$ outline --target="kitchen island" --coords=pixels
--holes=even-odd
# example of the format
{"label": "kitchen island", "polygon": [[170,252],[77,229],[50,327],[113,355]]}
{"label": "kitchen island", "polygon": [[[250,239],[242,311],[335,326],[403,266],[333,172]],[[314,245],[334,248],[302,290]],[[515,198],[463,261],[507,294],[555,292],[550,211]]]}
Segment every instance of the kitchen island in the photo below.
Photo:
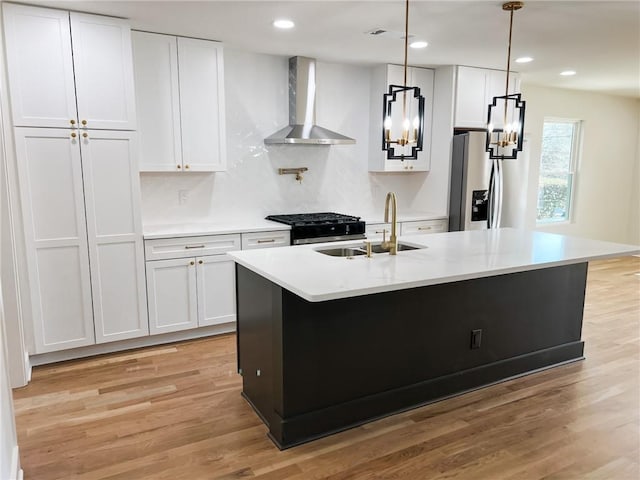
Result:
{"label": "kitchen island", "polygon": [[318,250],[333,249],[339,244],[309,245],[230,253],[237,264],[238,366],[243,376],[243,394],[269,428],[269,437],[283,449],[378,418],[520,375],[583,358],[582,320],[588,260],[640,253],[639,247],[523,230],[499,229],[406,237],[404,244],[421,248],[399,251],[395,257],[383,252],[372,256],[336,257],[323,254]]}

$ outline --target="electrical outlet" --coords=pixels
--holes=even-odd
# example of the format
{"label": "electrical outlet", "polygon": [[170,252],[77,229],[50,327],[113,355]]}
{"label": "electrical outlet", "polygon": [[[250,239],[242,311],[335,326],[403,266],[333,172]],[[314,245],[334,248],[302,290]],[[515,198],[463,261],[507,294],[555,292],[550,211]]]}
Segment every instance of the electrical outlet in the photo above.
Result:
{"label": "electrical outlet", "polygon": [[482,329],[471,330],[471,337],[470,348],[473,349],[479,349],[481,345],[482,333]]}
{"label": "electrical outlet", "polygon": [[189,195],[189,191],[187,190],[179,190],[178,193],[178,203],[181,205],[187,203]]}

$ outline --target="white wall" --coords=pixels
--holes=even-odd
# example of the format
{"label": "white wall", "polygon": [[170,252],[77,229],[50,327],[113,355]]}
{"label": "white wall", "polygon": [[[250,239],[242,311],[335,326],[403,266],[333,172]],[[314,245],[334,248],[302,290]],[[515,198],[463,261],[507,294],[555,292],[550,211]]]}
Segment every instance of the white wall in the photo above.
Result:
{"label": "white wall", "polygon": [[522,94],[527,103],[525,129],[529,143],[530,160],[528,191],[527,227],[535,229],[536,207],[542,130],[544,117],[556,117],[583,120],[582,153],[577,173],[572,223],[536,227],[540,230],[625,243],[640,244],[639,188],[640,101],[636,99],[602,94],[528,85],[523,85]]}
{"label": "white wall", "polygon": [[4,323],[4,313],[2,305],[2,298],[0,292],[0,480],[12,480],[21,478],[17,440],[13,411],[11,389],[9,385],[8,366],[7,359]]}
{"label": "white wall", "polygon": [[[143,220],[145,224],[208,222],[222,221],[239,216],[259,218],[269,214],[320,211],[336,211],[372,219],[382,217],[385,196],[388,191],[396,191],[399,202],[399,213],[420,212],[447,213],[449,155],[432,157],[432,171],[428,173],[394,174],[372,174],[368,172],[369,68],[317,61],[317,124],[355,138],[356,145],[332,146],[265,146],[262,139],[288,124],[288,58],[225,49],[225,80],[228,171],[219,173],[142,173]],[[291,175],[277,175],[278,167],[309,167],[301,184]],[[188,200],[181,205],[178,200],[180,191],[187,192]]]}

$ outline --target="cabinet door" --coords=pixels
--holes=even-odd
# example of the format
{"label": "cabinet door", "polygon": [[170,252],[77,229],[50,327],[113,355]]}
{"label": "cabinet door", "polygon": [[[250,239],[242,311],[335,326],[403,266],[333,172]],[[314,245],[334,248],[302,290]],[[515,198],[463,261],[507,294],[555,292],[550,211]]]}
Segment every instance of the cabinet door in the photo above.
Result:
{"label": "cabinet door", "polygon": [[140,191],[133,132],[100,131],[90,130],[81,133],[81,148],[92,286],[96,341],[100,343],[148,335],[148,322],[146,310],[146,295],[144,271],[144,256],[140,210]]}
{"label": "cabinet door", "polygon": [[[487,104],[492,101],[493,97],[498,96],[505,96],[506,71],[494,70],[489,70],[487,73]],[[517,74],[512,72],[509,76],[509,94],[517,93],[519,90],[519,78]]]}
{"label": "cabinet door", "polygon": [[488,103],[487,98],[487,70],[478,68],[458,66],[457,77],[454,126],[459,127],[482,128],[486,128]]}
{"label": "cabinet door", "polygon": [[[406,172],[429,171],[430,165],[434,80],[434,71],[430,69],[412,67],[408,67],[407,74],[407,85],[420,87],[421,94],[425,97],[425,121],[423,143],[423,150],[419,152],[417,160],[390,160],[386,158],[387,154],[382,149],[381,144],[383,123],[382,118],[383,93],[388,92],[388,85],[404,85],[404,67],[399,65],[386,65],[378,69],[374,69],[372,78],[371,99],[371,112],[369,171],[386,172]],[[396,124],[402,122],[402,111],[400,107],[394,110],[397,115],[393,120]],[[408,118],[414,117],[417,113],[409,111]]]}
{"label": "cabinet door", "polygon": [[15,128],[17,162],[24,221],[27,260],[33,320],[35,350],[36,354],[94,344],[94,336],[88,252],[83,194],[81,161],[78,140],[70,137],[72,132],[60,129]]}
{"label": "cabinet door", "polygon": [[389,237],[391,230],[391,223],[367,223],[365,229],[365,234],[368,240],[382,240],[383,235],[387,238]]}
{"label": "cabinet door", "polygon": [[136,100],[140,149],[140,171],[178,171],[182,169],[182,152],[180,126],[180,112],[178,82],[177,38],[173,36],[133,31],[132,39]]}
{"label": "cabinet door", "polygon": [[126,20],[72,12],[70,14],[78,112],[81,127],[96,129],[135,130],[136,126],[133,72],[130,29]]}
{"label": "cabinet door", "polygon": [[[420,68],[410,68],[411,78],[411,84],[420,87],[421,93],[425,99],[423,151],[418,152],[417,160],[409,160],[409,170],[422,171],[426,171],[430,170],[430,164],[432,137],[432,123],[434,95],[434,71],[430,69]],[[409,118],[415,117],[418,112],[409,112]]]}
{"label": "cabinet door", "polygon": [[68,12],[21,5],[3,3],[6,50],[13,126],[58,127],[68,127],[77,122],[71,43]]}
{"label": "cabinet door", "polygon": [[226,156],[224,118],[223,67],[222,47],[219,43],[178,37],[178,47],[179,83],[181,110],[183,169],[193,171],[220,171],[226,169]]}
{"label": "cabinet door", "polygon": [[448,231],[448,223],[446,219],[440,219],[436,220],[415,221],[407,222],[402,222],[401,227],[401,235],[404,236],[409,235],[438,233]]}
{"label": "cabinet door", "polygon": [[194,328],[198,327],[197,310],[196,275],[195,258],[189,259],[180,259],[149,261],[146,264],[149,328],[151,334],[158,334]]}
{"label": "cabinet door", "polygon": [[232,322],[236,321],[235,270],[235,262],[226,255],[198,257],[197,261],[198,326],[206,326]]}
{"label": "cabinet door", "polygon": [[242,250],[262,248],[270,248],[284,246],[289,246],[291,242],[290,237],[290,230],[284,230],[280,231],[273,231],[241,233],[242,241]]}

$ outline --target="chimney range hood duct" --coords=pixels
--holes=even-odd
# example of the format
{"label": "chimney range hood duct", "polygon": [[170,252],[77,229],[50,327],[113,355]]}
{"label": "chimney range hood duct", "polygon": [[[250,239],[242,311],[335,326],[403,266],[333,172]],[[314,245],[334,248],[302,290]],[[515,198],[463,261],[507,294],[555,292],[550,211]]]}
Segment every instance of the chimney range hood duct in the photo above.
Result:
{"label": "chimney range hood duct", "polygon": [[354,144],[356,139],[345,136],[319,126],[315,125],[315,107],[316,69],[315,59],[298,56],[289,58],[289,125],[264,139],[264,144],[308,144],[315,145]]}

